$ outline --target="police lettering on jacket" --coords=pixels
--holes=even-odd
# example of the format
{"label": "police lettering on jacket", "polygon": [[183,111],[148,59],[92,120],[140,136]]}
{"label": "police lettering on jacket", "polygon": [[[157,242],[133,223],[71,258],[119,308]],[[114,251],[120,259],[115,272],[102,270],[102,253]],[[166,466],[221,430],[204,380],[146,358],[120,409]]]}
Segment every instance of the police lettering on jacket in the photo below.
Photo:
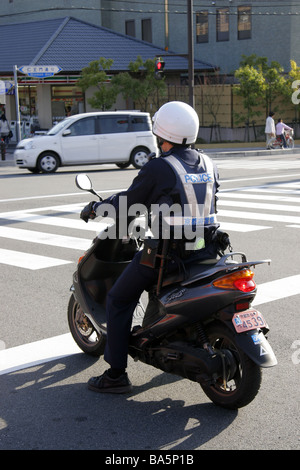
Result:
{"label": "police lettering on jacket", "polygon": [[208,173],[202,173],[198,174],[188,174],[184,175],[184,182],[187,183],[197,184],[198,183],[206,183],[213,182],[213,175],[212,175]]}

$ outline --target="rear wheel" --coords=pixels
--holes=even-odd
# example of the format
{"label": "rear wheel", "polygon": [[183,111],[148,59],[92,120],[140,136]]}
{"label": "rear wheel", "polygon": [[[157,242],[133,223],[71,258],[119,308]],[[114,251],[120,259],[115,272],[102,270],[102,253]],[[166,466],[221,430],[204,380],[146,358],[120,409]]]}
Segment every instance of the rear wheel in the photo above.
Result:
{"label": "rear wheel", "polygon": [[226,378],[225,385],[223,376],[216,378],[213,384],[205,385],[202,384],[201,386],[206,395],[217,405],[231,409],[236,409],[248,405],[255,397],[259,390],[261,382],[261,368],[251,360],[236,344],[234,338],[234,333],[222,324],[211,326],[206,332],[210,343],[214,349],[224,353],[226,363],[226,353],[228,350],[227,356],[232,358],[235,363],[235,367],[231,367],[231,376]]}
{"label": "rear wheel", "polygon": [[140,169],[149,161],[148,157],[149,153],[148,149],[144,147],[137,147],[137,148],[133,150],[132,155],[131,153],[130,161],[132,164],[136,169]]}
{"label": "rear wheel", "polygon": [[68,308],[68,322],[71,333],[75,341],[82,351],[90,355],[99,357],[104,354],[106,339],[102,334],[96,331],[96,330],[88,318],[84,313],[80,305],[76,300],[73,294],[72,294],[69,301]]}

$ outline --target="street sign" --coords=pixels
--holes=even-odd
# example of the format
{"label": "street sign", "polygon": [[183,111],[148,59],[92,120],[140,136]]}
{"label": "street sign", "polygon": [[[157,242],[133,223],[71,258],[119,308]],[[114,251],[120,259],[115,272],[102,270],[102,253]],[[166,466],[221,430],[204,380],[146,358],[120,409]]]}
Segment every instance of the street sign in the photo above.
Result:
{"label": "street sign", "polygon": [[12,89],[14,85],[14,82],[12,81],[4,81],[0,80],[0,94],[5,94],[9,93]]}
{"label": "street sign", "polygon": [[56,74],[62,70],[59,66],[55,65],[28,65],[26,66],[22,66],[17,69],[22,73],[31,77],[41,78],[45,78],[50,77]]}

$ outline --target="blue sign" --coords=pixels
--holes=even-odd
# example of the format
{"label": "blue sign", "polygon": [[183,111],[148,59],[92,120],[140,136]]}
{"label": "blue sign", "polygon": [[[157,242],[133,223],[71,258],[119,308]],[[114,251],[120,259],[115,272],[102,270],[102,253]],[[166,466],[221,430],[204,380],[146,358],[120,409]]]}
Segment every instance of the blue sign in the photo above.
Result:
{"label": "blue sign", "polygon": [[56,74],[62,70],[59,66],[53,65],[46,65],[48,66],[42,65],[29,65],[25,66],[22,66],[18,68],[19,71],[24,74],[31,77],[41,78],[45,78],[50,77]]}

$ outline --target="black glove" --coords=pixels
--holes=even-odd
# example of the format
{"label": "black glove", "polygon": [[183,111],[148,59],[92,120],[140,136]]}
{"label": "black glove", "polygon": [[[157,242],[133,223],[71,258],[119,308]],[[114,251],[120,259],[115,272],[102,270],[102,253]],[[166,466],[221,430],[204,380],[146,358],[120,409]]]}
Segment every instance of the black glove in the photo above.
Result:
{"label": "black glove", "polygon": [[87,223],[89,219],[94,219],[96,216],[96,214],[93,208],[93,207],[96,202],[97,201],[91,201],[88,205],[87,204],[81,212],[80,217],[80,218],[84,220]]}

